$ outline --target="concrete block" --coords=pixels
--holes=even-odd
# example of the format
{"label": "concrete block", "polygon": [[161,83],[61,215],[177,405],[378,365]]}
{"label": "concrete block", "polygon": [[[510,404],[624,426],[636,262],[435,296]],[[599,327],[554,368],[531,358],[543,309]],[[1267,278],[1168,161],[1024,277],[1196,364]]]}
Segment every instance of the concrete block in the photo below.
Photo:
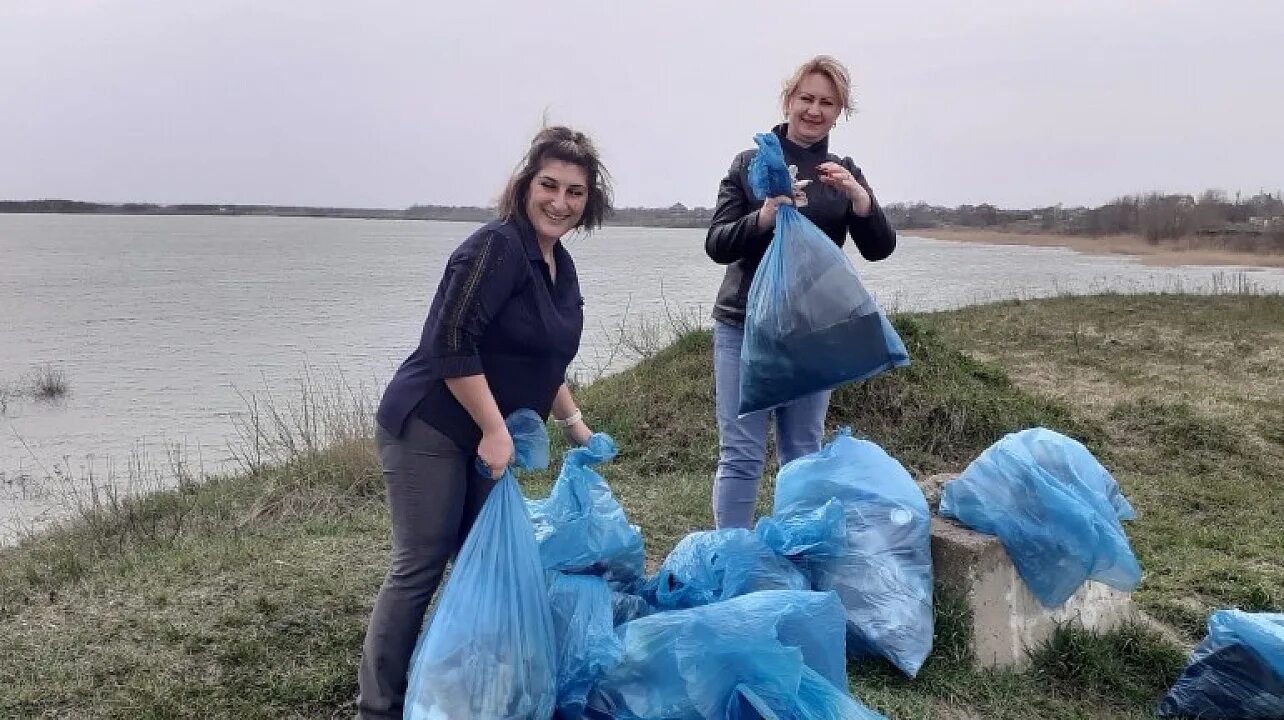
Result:
{"label": "concrete block", "polygon": [[[1062,607],[1046,609],[1026,587],[997,538],[976,532],[934,514],[938,503],[934,502],[931,535],[933,561],[936,589],[964,599],[972,617],[970,644],[977,665],[983,667],[1020,669],[1029,664],[1029,652],[1051,637],[1057,626],[1073,622],[1089,630],[1110,631],[1128,622],[1143,621],[1129,594],[1089,580]],[[952,476],[934,476],[923,483],[926,495],[938,488]]]}

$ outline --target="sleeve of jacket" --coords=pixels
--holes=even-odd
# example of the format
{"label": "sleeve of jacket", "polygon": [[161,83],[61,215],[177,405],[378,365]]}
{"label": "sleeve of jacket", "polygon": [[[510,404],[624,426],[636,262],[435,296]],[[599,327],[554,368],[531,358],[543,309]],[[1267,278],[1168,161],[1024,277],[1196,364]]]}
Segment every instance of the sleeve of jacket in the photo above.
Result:
{"label": "sleeve of jacket", "polygon": [[850,158],[844,158],[842,163],[869,194],[871,199],[871,213],[866,217],[857,216],[849,207],[847,221],[848,228],[853,241],[864,259],[871,261],[879,261],[891,255],[896,246],[896,234],[886,217],[869,184],[861,171]]}
{"label": "sleeve of jacket", "polygon": [[437,312],[425,324],[422,346],[429,349],[428,372],[434,378],[462,377],[483,373],[478,343],[496,315],[527,279],[527,260],[522,247],[500,233],[491,232],[469,238],[452,254],[442,278]]}
{"label": "sleeve of jacket", "polygon": [[741,153],[733,161],[727,174],[720,183],[718,198],[704,246],[710,259],[720,264],[731,264],[751,254],[762,254],[770,243],[774,232],[760,230],[757,226],[756,211],[762,204],[751,198],[743,184],[742,180],[749,153]]}

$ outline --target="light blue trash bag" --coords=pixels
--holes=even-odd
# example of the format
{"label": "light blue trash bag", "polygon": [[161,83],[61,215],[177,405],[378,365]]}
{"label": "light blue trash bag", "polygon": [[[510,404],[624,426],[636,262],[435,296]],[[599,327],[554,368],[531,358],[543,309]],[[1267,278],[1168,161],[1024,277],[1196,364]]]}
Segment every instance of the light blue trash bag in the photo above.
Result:
{"label": "light blue trash bag", "polygon": [[881,655],[913,678],[931,651],[933,639],[932,571],[929,509],[922,492],[904,467],[874,442],[853,438],[846,427],[819,451],[792,461],[777,476],[773,515],[759,523],[760,533],[769,534],[769,528],[824,517],[833,501],[842,504],[845,520],[845,542],[840,553],[834,554],[832,541],[816,545],[823,551],[812,555],[803,550],[791,558],[810,576],[814,590],[835,590],[846,609],[848,636],[847,652],[850,656]]}
{"label": "light blue trash bag", "polygon": [[1109,473],[1078,441],[1044,428],[1034,428],[1007,435],[982,452],[961,474],[943,487],[939,513],[979,532],[997,536],[1029,590],[1047,608],[1063,605],[1089,578],[1127,592],[1136,588],[1142,573],[1121,522],[1134,517],[1134,511]]}
{"label": "light blue trash bag", "polygon": [[566,453],[561,470],[548,498],[527,501],[545,568],[570,573],[590,573],[604,576],[617,588],[630,588],[642,579],[644,560],[643,540],[639,528],[629,523],[622,508],[603,477],[594,470],[593,466],[609,461],[618,453],[611,436],[595,432],[584,447],[574,448]]}
{"label": "light blue trash bag", "polygon": [[[866,707],[804,664],[797,648],[784,647],[772,638],[756,638],[741,646],[741,650],[728,656],[715,654],[703,659],[697,652],[686,651],[682,666],[703,717],[730,720],[887,720],[884,716]],[[685,642],[698,642],[701,632],[697,630],[686,635]]]}
{"label": "light blue trash bag", "polygon": [[604,578],[592,575],[569,575],[554,571],[549,573],[549,596],[557,649],[557,720],[577,720],[583,716],[588,693],[603,673],[620,662],[623,655],[623,647],[614,630],[612,592]]}
{"label": "light blue trash bag", "polygon": [[[513,473],[509,468],[490,493],[457,556],[429,624],[421,634],[411,662],[404,716],[409,720],[440,720],[470,718],[477,720],[547,720],[552,716],[556,697],[555,639],[545,575],[531,523]],[[515,466],[524,469],[539,469],[548,463],[548,442],[544,422],[531,410],[519,410],[506,420],[515,445]]]}
{"label": "light blue trash bag", "polygon": [[652,578],[648,579],[642,590],[642,596],[657,609],[666,610],[694,607],[762,590],[810,590],[810,581],[788,559],[775,552],[751,531],[741,528],[727,528],[718,530],[693,532],[678,542]]}
{"label": "light blue trash bag", "polygon": [[[739,411],[741,415],[780,406],[806,395],[870,377],[910,363],[905,346],[873,297],[868,293],[847,255],[822,231],[790,204],[778,208],[773,238],[751,282],[746,305],[745,332],[741,355]],[[765,132],[754,137],[759,149],[749,165],[749,182],[757,198],[793,194],[792,183],[777,136]]]}
{"label": "light blue trash bag", "polygon": [[794,561],[799,566],[806,567],[819,561],[838,557],[845,551],[847,544],[846,514],[843,503],[836,498],[832,498],[814,510],[793,512],[761,518],[755,528],[755,533],[770,548]]}
{"label": "light blue trash bag", "polygon": [[[622,625],[616,629],[625,649],[623,661],[605,673],[590,696],[588,717],[622,720],[703,720],[711,707],[729,700],[739,684],[754,685],[753,677],[798,673],[796,657],[820,679],[836,688],[846,688],[846,669],[841,638],[845,621],[841,604],[834,594],[808,591],[768,590],[694,608],[661,612]],[[798,655],[781,656],[780,648],[796,649]],[[772,657],[778,661],[757,658],[765,650]]]}
{"label": "light blue trash bag", "polygon": [[1157,712],[1162,717],[1199,718],[1209,720],[1260,720],[1284,718],[1284,613],[1252,613],[1235,610],[1220,610],[1209,616],[1207,636],[1193,652],[1183,673],[1160,703]]}

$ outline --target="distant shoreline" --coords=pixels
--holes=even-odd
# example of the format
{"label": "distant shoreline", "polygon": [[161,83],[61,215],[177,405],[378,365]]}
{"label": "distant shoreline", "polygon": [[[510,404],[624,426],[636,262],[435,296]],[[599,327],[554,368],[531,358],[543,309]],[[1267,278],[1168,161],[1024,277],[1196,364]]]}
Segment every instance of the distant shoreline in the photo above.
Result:
{"label": "distant shoreline", "polygon": [[[289,217],[452,221],[486,223],[498,216],[494,207],[417,205],[404,209],[266,205],[204,204],[100,203],[62,200],[40,200],[36,201],[0,201],[0,214],[66,214],[89,215],[254,217]],[[651,208],[633,207],[617,208],[606,221],[606,225],[650,227],[707,227],[712,216],[712,210],[705,208],[687,208],[679,203],[667,208]]]}
{"label": "distant shoreline", "polygon": [[1088,236],[966,228],[916,228],[898,230],[899,235],[944,241],[1001,245],[1019,245],[1037,247],[1064,247],[1081,253],[1097,255],[1122,255],[1135,257],[1143,264],[1161,267],[1190,266],[1236,266],[1266,268],[1284,268],[1284,254],[1256,252],[1221,247],[1213,240],[1189,238],[1152,243],[1137,235]]}

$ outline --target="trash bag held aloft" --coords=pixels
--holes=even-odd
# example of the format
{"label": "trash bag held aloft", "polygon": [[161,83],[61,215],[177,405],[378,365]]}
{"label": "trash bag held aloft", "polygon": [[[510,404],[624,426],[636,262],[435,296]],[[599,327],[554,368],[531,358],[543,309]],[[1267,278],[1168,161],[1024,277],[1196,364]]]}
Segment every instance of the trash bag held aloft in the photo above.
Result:
{"label": "trash bag held aloft", "polygon": [[840,555],[799,556],[794,559],[810,576],[815,590],[834,590],[846,609],[849,656],[880,654],[912,678],[931,651],[933,639],[932,570],[929,509],[922,492],[904,467],[875,443],[853,438],[845,427],[818,452],[794,460],[780,470],[776,483],[772,521],[780,525],[815,512],[836,499],[845,510],[846,544]]}
{"label": "trash bag held aloft", "polygon": [[585,447],[575,448],[566,453],[561,471],[547,499],[528,501],[544,567],[571,573],[601,574],[618,587],[630,587],[642,579],[644,562],[643,540],[639,528],[629,523],[624,512],[603,477],[593,470],[593,466],[611,460],[617,453],[616,445],[608,434],[594,433]]}
{"label": "trash bag held aloft", "polygon": [[[753,664],[763,641],[778,659],[782,648],[795,650],[804,666],[835,688],[846,688],[846,668],[841,639],[845,622],[841,605],[833,593],[773,590],[757,592],[701,607],[657,613],[622,625],[616,630],[625,648],[624,661],[605,673],[590,696],[588,717],[610,717],[619,720],[701,720],[706,717],[701,708],[733,693],[734,687],[752,677]],[[796,663],[789,661],[765,667],[766,673],[798,673]],[[709,661],[714,657],[732,664],[731,670]]]}
{"label": "trash bag held aloft", "polygon": [[[774,408],[806,395],[864,379],[910,363],[905,346],[872,296],[868,293],[847,256],[824,232],[792,206],[784,205],[778,209],[773,239],[751,282],[746,305],[745,333],[741,357],[739,414]],[[751,190],[760,198],[792,194],[792,185],[777,136],[765,132],[754,137],[759,149],[749,166]]]}
{"label": "trash bag held aloft", "polygon": [[1250,613],[1237,610],[1220,610],[1209,616],[1207,636],[1193,652],[1183,673],[1160,703],[1157,712],[1162,717],[1259,720],[1284,718],[1284,613]]}
{"label": "trash bag held aloft", "polygon": [[749,530],[742,528],[729,528],[718,530],[693,532],[678,542],[653,577],[642,588],[642,596],[658,609],[666,610],[695,607],[761,590],[811,590],[810,582],[789,560],[774,551]]}
{"label": "trash bag held aloft", "polygon": [[556,641],[557,669],[557,717],[561,720],[576,720],[583,716],[588,694],[603,672],[619,663],[623,655],[623,647],[614,629],[612,601],[612,592],[604,578],[591,575],[569,575],[551,570],[549,574],[549,598]]}
{"label": "trash bag held aloft", "polygon": [[[547,720],[553,713],[556,696],[555,638],[549,603],[547,584],[531,522],[512,471],[507,470],[490,493],[457,556],[437,606],[414,651],[405,702],[407,720],[441,720],[466,717],[481,720]],[[516,447],[515,464],[533,470],[549,460],[544,422],[532,411],[520,410],[507,420]]]}
{"label": "trash bag held aloft", "polygon": [[939,513],[980,532],[997,536],[1029,590],[1046,608],[1060,607],[1085,581],[1092,579],[1129,592],[1140,582],[1141,570],[1120,520],[1133,518],[1133,510],[1108,472],[1079,442],[1051,430],[1036,428],[1006,435],[981,453],[961,474],[943,487]]}

